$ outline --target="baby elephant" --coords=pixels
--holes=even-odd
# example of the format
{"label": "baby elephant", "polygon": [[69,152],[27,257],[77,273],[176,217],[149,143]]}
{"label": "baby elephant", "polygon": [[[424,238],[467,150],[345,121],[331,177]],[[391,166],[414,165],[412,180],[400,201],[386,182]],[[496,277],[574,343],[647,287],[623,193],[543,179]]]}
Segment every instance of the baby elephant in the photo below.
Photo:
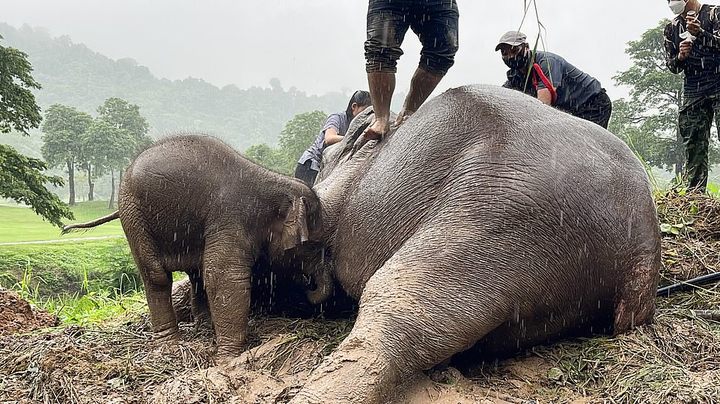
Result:
{"label": "baby elephant", "polygon": [[[188,135],[163,139],[139,155],[126,172],[121,185],[118,212],[88,223],[67,226],[64,231],[95,226],[119,218],[129,243],[134,259],[144,283],[153,329],[157,339],[171,341],[178,338],[177,318],[171,302],[172,271],[186,271],[190,276],[194,298],[203,293],[202,302],[206,300],[216,335],[219,356],[240,354],[245,343],[250,306],[251,270],[260,259],[281,257],[284,252],[309,239],[319,227],[319,201],[313,191],[300,181],[269,171],[251,162],[217,139],[196,135]],[[318,289],[307,293],[312,302],[324,300],[331,291],[331,278],[326,274],[315,279]]]}

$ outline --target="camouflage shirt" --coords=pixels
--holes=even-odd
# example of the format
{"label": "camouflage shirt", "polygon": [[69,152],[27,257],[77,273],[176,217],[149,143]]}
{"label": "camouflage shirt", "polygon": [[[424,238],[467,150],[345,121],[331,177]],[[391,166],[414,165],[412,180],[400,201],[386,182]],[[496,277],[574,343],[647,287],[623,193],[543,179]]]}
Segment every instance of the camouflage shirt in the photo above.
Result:
{"label": "camouflage shirt", "polygon": [[683,61],[678,60],[679,44],[683,40],[680,36],[686,29],[686,22],[682,16],[678,16],[666,25],[664,32],[664,43],[667,66],[672,73],[684,72],[684,96],[689,99],[720,93],[720,6],[710,5],[702,5],[697,17],[703,30],[694,41],[690,56]]}

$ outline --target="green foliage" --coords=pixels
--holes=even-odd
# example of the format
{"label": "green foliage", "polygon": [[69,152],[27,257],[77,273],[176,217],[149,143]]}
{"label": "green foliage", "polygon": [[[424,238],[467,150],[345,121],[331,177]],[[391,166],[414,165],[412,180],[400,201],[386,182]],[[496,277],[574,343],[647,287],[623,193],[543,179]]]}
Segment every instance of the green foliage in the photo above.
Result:
{"label": "green foliage", "polygon": [[289,175],[290,173],[283,171],[287,163],[278,149],[270,147],[270,146],[264,143],[251,146],[244,153],[245,156],[251,160],[271,170]]}
{"label": "green foliage", "polygon": [[57,166],[63,164],[68,164],[82,163],[84,159],[83,140],[83,136],[94,120],[91,116],[72,107],[58,104],[53,104],[48,110],[42,127],[44,144],[42,150],[43,158],[47,161],[50,166]]}
{"label": "green foliage", "polygon": [[[108,98],[98,109],[99,116],[94,121],[91,116],[72,107],[56,104],[50,107],[43,125],[44,141],[42,152],[45,159],[54,167],[64,163],[67,167],[70,186],[74,186],[74,170],[78,165],[85,170],[90,189],[94,188],[93,179],[110,171],[117,172],[126,167],[137,153],[152,142],[147,134],[148,124],[144,117],[140,115],[138,106],[118,98]],[[70,204],[74,202],[74,189],[70,189]],[[88,196],[89,201],[93,199],[92,190]]]}
{"label": "green foliage", "polygon": [[302,154],[313,142],[322,128],[327,115],[321,111],[314,111],[307,113],[299,114],[287,123],[281,133],[279,141],[280,144],[278,148],[272,148],[265,144],[251,146],[245,153],[247,157],[271,170],[288,175],[292,175],[295,169],[298,160]]}
{"label": "green foliage", "polygon": [[0,133],[8,133],[14,130],[27,135],[29,129],[37,127],[41,120],[40,110],[31,89],[40,89],[40,85],[31,77],[32,67],[25,53],[13,48],[0,46]]}
{"label": "green foliage", "polygon": [[[72,218],[72,214],[56,195],[47,190],[45,184],[49,183],[60,187],[63,183],[61,178],[44,174],[47,167],[43,161],[22,155],[10,146],[0,145],[0,197],[7,198],[29,205],[36,213],[58,227],[62,226],[62,218]],[[41,88],[31,75],[32,68],[25,53],[13,48],[0,46],[0,133],[8,133],[13,130],[28,136],[28,130],[37,127],[41,120],[40,111],[31,90]]]}
{"label": "green foliage", "polygon": [[68,324],[84,326],[101,323],[111,320],[117,320],[122,317],[132,321],[147,312],[147,303],[144,293],[140,292],[123,293],[115,289],[110,291],[105,290],[92,292],[82,295],[52,297],[47,299],[27,299],[45,310],[58,316],[62,324]]}
{"label": "green foliage", "polygon": [[99,116],[94,124],[90,127],[88,135],[85,140],[88,148],[92,149],[93,162],[100,172],[112,169],[119,171],[128,166],[133,158],[152,143],[152,139],[148,135],[149,126],[146,119],[141,115],[139,106],[118,98],[114,97],[106,100],[98,109]]}
{"label": "green foliage", "polygon": [[149,127],[147,120],[139,113],[140,107],[137,105],[131,104],[125,100],[115,97],[106,100],[98,109],[99,119],[113,126],[118,129],[126,130],[135,139],[139,140],[148,134]]}
{"label": "green foliage", "polygon": [[0,286],[20,290],[19,284],[43,298],[52,296],[71,295],[115,289],[125,291],[142,289],[142,283],[125,239],[109,239],[67,243],[14,245],[4,246],[0,249]]}
{"label": "green foliage", "polygon": [[649,122],[658,123],[654,118],[637,118],[640,113],[629,101],[622,99],[614,101],[612,119],[610,123],[609,130],[624,140],[643,162],[650,166],[671,170],[677,162],[682,162],[684,157],[675,137],[669,136],[658,136],[656,131],[650,129]]}
{"label": "green foliage", "polygon": [[96,168],[95,175],[103,174],[106,168],[114,167],[121,167],[129,162],[129,159],[133,152],[135,147],[134,142],[128,130],[119,128],[101,119],[96,119],[89,127],[82,137],[83,147],[85,150],[87,158],[92,165]]}
{"label": "green foliage", "polygon": [[300,156],[313,142],[322,128],[327,116],[323,111],[313,111],[312,112],[300,114],[296,116],[286,124],[280,136],[279,140],[280,150],[292,161],[291,168],[294,169],[296,163]]}
{"label": "green foliage", "polygon": [[48,176],[42,173],[47,167],[41,160],[30,158],[18,153],[13,148],[0,144],[0,196],[11,199],[28,205],[38,214],[56,226],[62,227],[62,218],[74,219],[73,215],[68,206],[61,202],[59,198],[45,187],[46,182],[60,187],[64,183],[60,177]]}

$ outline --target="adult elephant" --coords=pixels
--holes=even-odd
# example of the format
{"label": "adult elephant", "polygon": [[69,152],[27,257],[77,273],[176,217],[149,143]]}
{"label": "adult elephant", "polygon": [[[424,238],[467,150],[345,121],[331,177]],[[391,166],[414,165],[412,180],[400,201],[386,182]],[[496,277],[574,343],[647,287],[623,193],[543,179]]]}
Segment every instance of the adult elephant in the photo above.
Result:
{"label": "adult elephant", "polygon": [[361,119],[356,119],[342,144],[325,157],[326,163],[314,187],[322,206],[322,236],[334,259],[334,275],[347,292],[360,300],[359,315],[351,333],[314,372],[293,403],[385,402],[392,388],[414,372],[427,369],[474,345],[487,358],[502,356],[564,336],[595,333],[620,333],[652,320],[660,260],[659,226],[649,184],[644,168],[625,144],[601,127],[560,112],[518,92],[490,86],[469,86],[450,90],[425,105],[395,133],[379,143],[371,141],[360,147]]}
{"label": "adult elephant", "polygon": [[[154,333],[159,341],[172,341],[178,338],[177,318],[171,301],[172,271],[184,271],[189,274],[196,311],[201,313],[208,309],[215,331],[219,355],[228,357],[244,351],[251,300],[251,270],[259,262],[281,258],[286,251],[313,237],[313,232],[319,230],[319,202],[314,192],[300,181],[267,170],[251,162],[219,140],[207,136],[187,135],[162,139],[139,155],[127,170],[121,185],[117,212],[89,223],[66,226],[65,231],[91,227],[119,218],[144,285]],[[307,293],[310,300],[321,301],[331,292],[332,279],[326,275],[315,278],[318,288]]]}

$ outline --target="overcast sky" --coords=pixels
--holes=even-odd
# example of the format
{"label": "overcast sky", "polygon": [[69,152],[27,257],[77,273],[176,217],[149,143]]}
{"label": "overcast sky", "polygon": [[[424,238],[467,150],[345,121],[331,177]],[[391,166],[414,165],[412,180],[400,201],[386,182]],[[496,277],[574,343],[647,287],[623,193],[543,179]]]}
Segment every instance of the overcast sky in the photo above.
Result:
{"label": "overcast sky", "polygon": [[[366,88],[363,48],[367,0],[74,0],[3,0],[0,20],[17,27],[27,24],[46,28],[52,36],[69,35],[73,40],[114,59],[129,57],[148,67],[157,76],[171,79],[200,78],[220,87],[232,83],[243,89],[253,85],[266,87],[271,77],[278,77],[285,88],[294,86],[311,94]],[[671,16],[666,0],[618,1],[592,0],[537,0],[541,21],[547,29],[546,50],[559,54],[582,70],[599,79],[613,99],[626,95],[627,90],[614,87],[611,77],[630,65],[624,50],[628,41],[636,39],[646,30],[656,25],[660,19]],[[520,25],[523,13],[523,1],[457,0],[460,11],[460,47],[455,63],[438,90],[470,83],[503,83],[506,69],[494,47],[501,34]],[[418,64],[420,44],[410,30],[403,46],[405,53],[399,64],[398,91],[406,91],[412,72]],[[537,23],[533,12],[526,20],[522,30],[531,38],[535,37]]]}

